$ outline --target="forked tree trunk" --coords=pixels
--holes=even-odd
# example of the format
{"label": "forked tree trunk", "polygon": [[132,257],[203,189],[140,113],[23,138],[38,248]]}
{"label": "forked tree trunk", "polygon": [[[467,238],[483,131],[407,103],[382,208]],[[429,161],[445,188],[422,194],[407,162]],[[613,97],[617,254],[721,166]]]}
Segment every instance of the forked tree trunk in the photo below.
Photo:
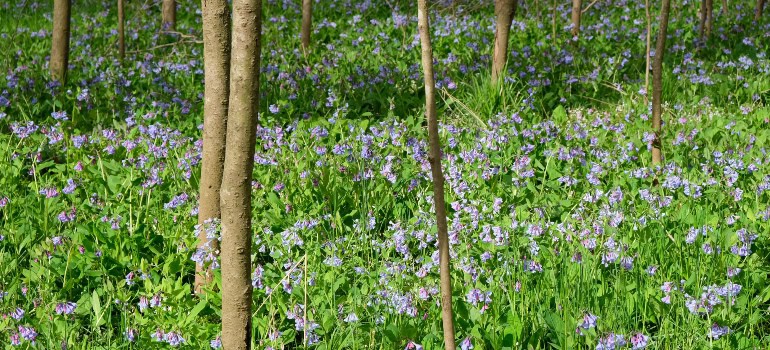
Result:
{"label": "forked tree trunk", "polygon": [[119,55],[121,62],[125,56],[125,39],[124,24],[125,20],[124,11],[124,0],[118,0],[118,31],[119,51]]}
{"label": "forked tree trunk", "polygon": [[452,306],[452,295],[450,261],[444,194],[444,180],[441,165],[441,151],[438,131],[437,114],[435,102],[435,87],[432,50],[430,38],[430,27],[427,0],[418,0],[418,27],[421,43],[421,55],[425,86],[426,114],[428,121],[428,130],[430,149],[430,158],[434,196],[434,204],[436,215],[440,260],[440,277],[442,316],[445,350],[456,350]]}
{"label": "forked tree trunk", "polygon": [[755,10],[754,19],[755,21],[759,21],[761,17],[763,11],[764,3],[765,5],[765,0],[757,0],[757,2]]}
{"label": "forked tree trunk", "polygon": [[176,0],[162,0],[162,31],[176,31],[175,23],[176,24]]}
{"label": "forked tree trunk", "polygon": [[301,42],[303,49],[305,53],[309,50],[311,34],[312,18],[312,0],[303,0],[302,5],[302,13],[301,36]]}
{"label": "forked tree trunk", "polygon": [[580,29],[580,24],[582,12],[582,0],[572,0],[572,22],[573,28],[572,26],[571,33],[573,38],[579,37]]}
{"label": "forked tree trunk", "polygon": [[52,35],[52,46],[49,67],[52,80],[65,84],[67,79],[70,35],[71,0],[54,0],[53,32]]}
{"label": "forked tree trunk", "polygon": [[654,59],[653,64],[653,106],[652,104],[653,128],[655,135],[653,142],[652,159],[653,166],[661,163],[661,143],[660,136],[661,132],[662,96],[662,66],[664,55],[666,48],[666,40],[670,6],[670,0],[662,0],[662,6],[660,12],[660,25],[657,39]]}
{"label": "forked tree trunk", "polygon": [[[225,154],[227,118],[230,88],[230,51],[231,37],[229,4],[227,0],[202,0],[204,56],[204,117],[202,163],[198,220],[199,224],[202,228],[208,219],[220,219],[220,189],[222,181]],[[200,294],[202,286],[208,284],[213,278],[210,268],[205,268],[201,265],[196,265],[195,291]],[[199,249],[204,248],[208,240],[205,231],[201,230],[199,234]],[[218,240],[212,240],[207,248],[214,251],[218,250]]]}
{"label": "forked tree trunk", "polygon": [[256,129],[259,106],[259,96],[262,8],[262,0],[234,0],[233,4],[230,79],[230,94],[228,112],[225,161],[221,191],[222,239],[222,334],[223,348],[229,350],[244,350],[251,348],[251,305],[252,301],[251,268],[252,221],[251,188],[254,160]]}
{"label": "forked tree trunk", "polygon": [[497,85],[504,71],[509,53],[508,51],[509,37],[512,20],[515,13],[517,0],[495,0],[496,29],[495,36],[492,70],[492,82],[493,86]]}

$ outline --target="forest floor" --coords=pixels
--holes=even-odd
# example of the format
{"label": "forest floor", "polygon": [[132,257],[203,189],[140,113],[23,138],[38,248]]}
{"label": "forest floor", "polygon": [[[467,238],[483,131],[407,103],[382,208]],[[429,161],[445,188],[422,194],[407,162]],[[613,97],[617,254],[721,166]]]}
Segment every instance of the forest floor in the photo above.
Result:
{"label": "forest floor", "polygon": [[[462,349],[586,348],[743,349],[770,347],[770,156],[767,149],[770,136],[770,13],[753,22],[754,1],[733,0],[725,10],[716,2],[714,31],[706,42],[698,40],[699,2],[684,1],[673,4],[664,69],[663,167],[651,167],[652,128],[645,84],[645,2],[598,1],[584,13],[581,39],[569,38],[569,3],[528,2],[520,5],[512,27],[509,62],[502,89],[488,84],[494,29],[492,1],[473,1],[461,6],[445,0],[434,3],[431,21],[448,201],[456,330]],[[160,6],[156,1],[127,2],[127,58],[118,61],[115,3],[77,0],[73,13],[69,84],[51,85],[47,62],[51,38],[51,2],[14,0],[0,6],[0,178],[0,348],[67,349],[217,348],[220,332],[220,276],[200,297],[191,293],[195,262],[215,253],[195,250],[202,125],[203,65],[199,1],[179,1],[177,34],[160,32]],[[407,1],[316,1],[312,50],[304,57],[299,44],[300,1],[265,0],[261,109],[253,187],[254,221],[254,340],[256,349],[417,349],[438,349],[442,346],[435,230],[415,5]],[[211,239],[218,239],[218,227],[211,227]],[[657,32],[654,1],[652,30]]]}

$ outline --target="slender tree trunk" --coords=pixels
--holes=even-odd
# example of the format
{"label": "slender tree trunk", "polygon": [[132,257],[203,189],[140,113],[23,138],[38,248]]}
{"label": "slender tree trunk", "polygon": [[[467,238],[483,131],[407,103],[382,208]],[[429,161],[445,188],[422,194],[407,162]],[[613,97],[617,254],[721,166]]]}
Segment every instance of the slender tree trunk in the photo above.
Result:
{"label": "slender tree trunk", "polygon": [[705,31],[708,14],[707,7],[707,0],[701,0],[700,14],[699,33],[699,37],[702,42],[705,36]]}
{"label": "slender tree trunk", "polygon": [[52,46],[49,66],[52,80],[65,84],[67,79],[70,38],[70,28],[71,0],[54,0],[53,32],[52,37]]}
{"label": "slender tree trunk", "polygon": [[707,39],[711,37],[710,36],[712,31],[714,21],[713,12],[713,0],[706,0],[706,15],[707,21],[706,19],[705,34]]}
{"label": "slender tree trunk", "polygon": [[124,8],[124,0],[118,0],[118,30],[119,48],[119,52],[120,60],[123,61],[125,54],[125,34],[124,29],[125,31],[124,25],[125,21]]}
{"label": "slender tree trunk", "polygon": [[757,2],[755,10],[754,19],[755,21],[759,21],[761,17],[763,11],[764,3],[765,5],[765,0],[757,0]]}
{"label": "slender tree trunk", "polygon": [[496,86],[503,75],[509,53],[508,49],[510,28],[516,7],[516,0],[495,0],[496,30],[495,34],[494,51],[492,69],[492,84]]}
{"label": "slender tree trunk", "polygon": [[572,24],[573,26],[571,32],[573,38],[579,37],[580,29],[580,24],[582,12],[582,0],[572,0]]}
{"label": "slender tree trunk", "polygon": [[652,107],[653,125],[655,136],[653,143],[652,156],[652,161],[653,165],[657,165],[661,163],[661,142],[660,138],[661,130],[661,119],[662,109],[661,105],[662,95],[662,65],[666,47],[666,40],[670,6],[670,0],[663,0],[660,15],[660,25],[657,39],[654,59],[653,64],[653,103]]}
{"label": "slender tree trunk", "polygon": [[649,0],[645,0],[646,29],[646,46],[645,69],[645,94],[644,96],[645,106],[647,106],[649,101],[649,83],[650,61],[651,39],[651,22],[650,5]]}
{"label": "slender tree trunk", "polygon": [[224,350],[244,350],[251,348],[251,308],[252,298],[251,271],[252,217],[251,194],[257,121],[259,106],[259,95],[262,12],[262,0],[234,0],[233,4],[230,79],[230,93],[227,124],[227,142],[221,191],[222,239],[222,338]]}
{"label": "slender tree trunk", "polygon": [[418,0],[418,26],[421,43],[421,54],[425,85],[426,113],[428,121],[428,129],[430,149],[430,158],[434,195],[434,205],[437,217],[437,221],[440,261],[440,277],[442,316],[445,350],[456,350],[452,306],[452,295],[450,261],[444,194],[444,180],[441,165],[441,150],[438,132],[437,113],[435,103],[435,87],[432,50],[430,38],[430,27],[427,0]]}
{"label": "slender tree trunk", "polygon": [[557,33],[556,26],[558,9],[556,0],[552,0],[552,18],[551,22],[552,28],[552,36],[551,40],[555,40],[556,38]]}
{"label": "slender tree trunk", "polygon": [[312,0],[303,0],[302,5],[302,14],[301,37],[301,42],[304,52],[306,52],[309,50],[311,34],[312,18]]}
{"label": "slender tree trunk", "polygon": [[[202,0],[204,55],[204,65],[205,83],[203,144],[198,221],[202,228],[208,219],[220,219],[220,189],[222,181],[225,154],[227,118],[230,88],[230,51],[231,37],[229,4],[227,0]],[[195,286],[196,293],[200,293],[202,286],[208,284],[213,278],[210,268],[205,268],[201,265],[196,265],[196,273]],[[199,233],[199,248],[204,248],[208,239],[203,229]],[[214,251],[218,251],[218,240],[212,240],[207,248]]]}
{"label": "slender tree trunk", "polygon": [[176,24],[176,0],[162,0],[162,31],[176,31],[175,23]]}
{"label": "slender tree trunk", "polygon": [[722,15],[726,15],[728,12],[728,1],[726,0],[722,0],[722,7],[720,11]]}

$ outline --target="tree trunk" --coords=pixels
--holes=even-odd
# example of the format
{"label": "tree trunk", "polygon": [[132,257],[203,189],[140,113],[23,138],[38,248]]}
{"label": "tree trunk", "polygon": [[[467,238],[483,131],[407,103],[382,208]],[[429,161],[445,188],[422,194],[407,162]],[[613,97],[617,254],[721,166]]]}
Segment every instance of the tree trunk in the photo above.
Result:
{"label": "tree trunk", "polygon": [[705,31],[706,39],[710,38],[710,37],[712,30],[714,21],[713,12],[713,0],[706,0],[706,18],[707,18],[706,22]]}
{"label": "tree trunk", "polygon": [[705,30],[707,19],[708,14],[707,11],[707,3],[706,5],[707,0],[701,0],[700,12],[699,35],[700,40],[703,41],[703,40],[705,36]]}
{"label": "tree trunk", "polygon": [[722,7],[720,11],[722,15],[726,15],[728,12],[728,4],[727,0],[722,0]]}
{"label": "tree trunk", "polygon": [[509,52],[508,50],[509,36],[512,20],[515,12],[517,0],[495,0],[496,30],[495,34],[494,51],[492,69],[492,84],[496,87],[504,72]]}
{"label": "tree trunk", "polygon": [[766,0],[757,0],[757,1],[754,18],[755,21],[759,21],[761,17],[762,14],[765,1]]}
{"label": "tree trunk", "polygon": [[119,48],[119,52],[120,60],[123,61],[125,54],[125,39],[124,24],[125,20],[124,9],[124,0],[118,0],[118,32]]}
{"label": "tree trunk", "polygon": [[[231,33],[229,4],[227,0],[202,0],[202,6],[203,28],[205,89],[204,96],[204,119],[202,161],[198,222],[201,228],[208,219],[220,219],[220,189],[222,181],[225,154],[227,118],[230,88],[230,39]],[[200,294],[202,286],[208,284],[212,279],[211,269],[200,265],[196,265],[195,291]],[[205,249],[208,240],[205,231],[201,230],[198,235],[199,241],[198,249]],[[208,245],[208,249],[214,251],[218,250],[218,240],[212,240]]]}
{"label": "tree trunk", "polygon": [[654,59],[653,64],[653,106],[652,104],[653,128],[655,135],[653,142],[652,159],[653,166],[661,163],[661,143],[660,139],[661,129],[661,119],[662,109],[661,105],[662,93],[662,66],[664,55],[666,48],[666,40],[670,6],[670,0],[663,0],[660,15],[660,25],[657,39]]}
{"label": "tree trunk", "polygon": [[557,9],[557,5],[556,0],[552,0],[552,8],[551,25],[552,29],[551,38],[552,41],[556,39],[556,35],[557,33],[556,29]]}
{"label": "tree trunk", "polygon": [[176,0],[162,0],[162,31],[176,31],[175,23],[176,24]]}
{"label": "tree trunk", "polygon": [[649,0],[645,0],[646,32],[646,46],[645,69],[645,84],[644,88],[645,93],[644,98],[645,106],[648,106],[649,98],[649,83],[650,61],[651,37],[651,20],[650,5]]}
{"label": "tree trunk", "polygon": [[252,297],[251,272],[252,216],[251,195],[257,121],[259,106],[259,90],[262,14],[262,0],[234,0],[233,4],[230,79],[230,93],[227,124],[227,142],[221,191],[222,239],[222,334],[223,348],[229,350],[244,350],[251,348],[251,309]]}
{"label": "tree trunk", "polygon": [[49,65],[52,80],[65,84],[67,79],[70,38],[70,26],[71,0],[54,0],[54,10],[53,23],[52,44],[51,55]]}
{"label": "tree trunk", "polygon": [[580,24],[582,12],[582,0],[572,0],[572,24],[573,26],[571,32],[573,38],[579,37],[580,29]]}
{"label": "tree trunk", "polygon": [[449,249],[444,194],[444,180],[441,165],[441,150],[438,132],[437,113],[435,103],[435,85],[433,67],[433,58],[430,37],[430,27],[427,0],[418,0],[418,28],[421,41],[421,54],[424,77],[426,105],[426,114],[428,121],[428,129],[430,149],[430,158],[434,195],[434,206],[436,210],[440,259],[440,277],[442,316],[445,349],[452,350],[456,349],[452,307],[452,293]]}
{"label": "tree trunk", "polygon": [[302,5],[302,13],[301,36],[301,42],[304,52],[307,52],[309,50],[311,34],[312,16],[312,0],[303,0]]}

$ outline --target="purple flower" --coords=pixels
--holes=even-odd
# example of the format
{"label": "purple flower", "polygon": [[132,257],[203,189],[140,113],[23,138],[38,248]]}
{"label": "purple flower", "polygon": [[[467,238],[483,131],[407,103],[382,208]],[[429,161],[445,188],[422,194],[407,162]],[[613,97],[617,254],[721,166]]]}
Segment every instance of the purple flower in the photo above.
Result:
{"label": "purple flower", "polygon": [[710,329],[708,333],[708,337],[715,340],[729,333],[730,333],[730,329],[728,327],[724,326],[725,327],[717,325],[719,324],[714,323]]}
{"label": "purple flower", "polygon": [[55,120],[64,121],[68,120],[67,114],[66,111],[59,111],[55,112],[52,112],[51,115]]}
{"label": "purple flower", "polygon": [[406,346],[405,349],[406,350],[423,350],[423,346],[412,341],[409,341]]}
{"label": "purple flower", "polygon": [[19,325],[18,328],[19,333],[23,339],[27,340],[34,343],[38,335],[37,331],[32,327],[27,327]]}
{"label": "purple flower", "polygon": [[124,333],[125,338],[130,342],[135,342],[138,335],[138,331],[134,329],[129,328],[128,327]]}
{"label": "purple flower", "polygon": [[590,313],[585,313],[583,317],[582,323],[578,326],[584,329],[588,329],[596,327],[597,323],[598,317]]}
{"label": "purple flower", "polygon": [[16,346],[21,345],[21,340],[19,335],[17,332],[13,332],[10,336],[10,341],[11,345]]}
{"label": "purple flower", "polygon": [[66,302],[64,303],[60,303],[56,305],[55,310],[56,314],[63,315],[61,314],[67,315],[72,314],[75,310],[77,306],[77,304],[73,302]]}
{"label": "purple flower", "polygon": [[353,312],[352,312],[346,316],[344,320],[344,322],[349,323],[354,323],[359,321],[359,319],[357,315]]}
{"label": "purple flower", "polygon": [[162,306],[162,302],[160,293],[156,294],[155,294],[150,301],[150,307],[155,308]]}
{"label": "purple flower", "polygon": [[210,341],[210,345],[212,349],[218,349],[222,348],[221,336],[220,338],[219,336],[213,340]]}
{"label": "purple flower", "polygon": [[460,346],[461,350],[470,350],[474,348],[474,347],[470,338],[471,337],[467,337],[461,342]]}
{"label": "purple flower", "polygon": [[164,339],[164,332],[160,329],[158,328],[151,336],[153,340],[154,340],[157,342],[163,341]]}
{"label": "purple flower", "polygon": [[16,308],[11,314],[11,317],[18,321],[22,319],[24,317],[25,313],[25,311],[24,310],[20,308]]}
{"label": "purple flower", "polygon": [[64,187],[62,191],[65,194],[72,194],[77,187],[77,185],[74,180],[70,178],[70,179],[67,180],[67,186]]}
{"label": "purple flower", "polygon": [[165,333],[164,339],[167,343],[173,347],[176,347],[183,343],[187,342],[186,341],[182,336],[177,333],[172,331],[166,334]]}
{"label": "purple flower", "polygon": [[42,195],[45,195],[46,198],[50,198],[57,197],[59,194],[58,190],[54,187],[50,187],[52,188],[45,188],[41,189],[39,193]]}
{"label": "purple flower", "polygon": [[649,337],[641,333],[636,333],[630,337],[630,341],[633,350],[640,350],[645,348],[649,345],[648,344]]}
{"label": "purple flower", "polygon": [[138,304],[138,305],[140,312],[144,312],[145,309],[147,309],[149,302],[148,303],[148,298],[145,296],[141,296],[139,301]]}
{"label": "purple flower", "polygon": [[604,337],[600,338],[596,346],[596,350],[614,350],[617,348],[622,348],[626,343],[624,336],[618,334],[610,333]]}
{"label": "purple flower", "polygon": [[185,204],[188,200],[188,196],[185,192],[181,194],[172,198],[168,203],[164,204],[164,209],[168,210],[177,208]]}

